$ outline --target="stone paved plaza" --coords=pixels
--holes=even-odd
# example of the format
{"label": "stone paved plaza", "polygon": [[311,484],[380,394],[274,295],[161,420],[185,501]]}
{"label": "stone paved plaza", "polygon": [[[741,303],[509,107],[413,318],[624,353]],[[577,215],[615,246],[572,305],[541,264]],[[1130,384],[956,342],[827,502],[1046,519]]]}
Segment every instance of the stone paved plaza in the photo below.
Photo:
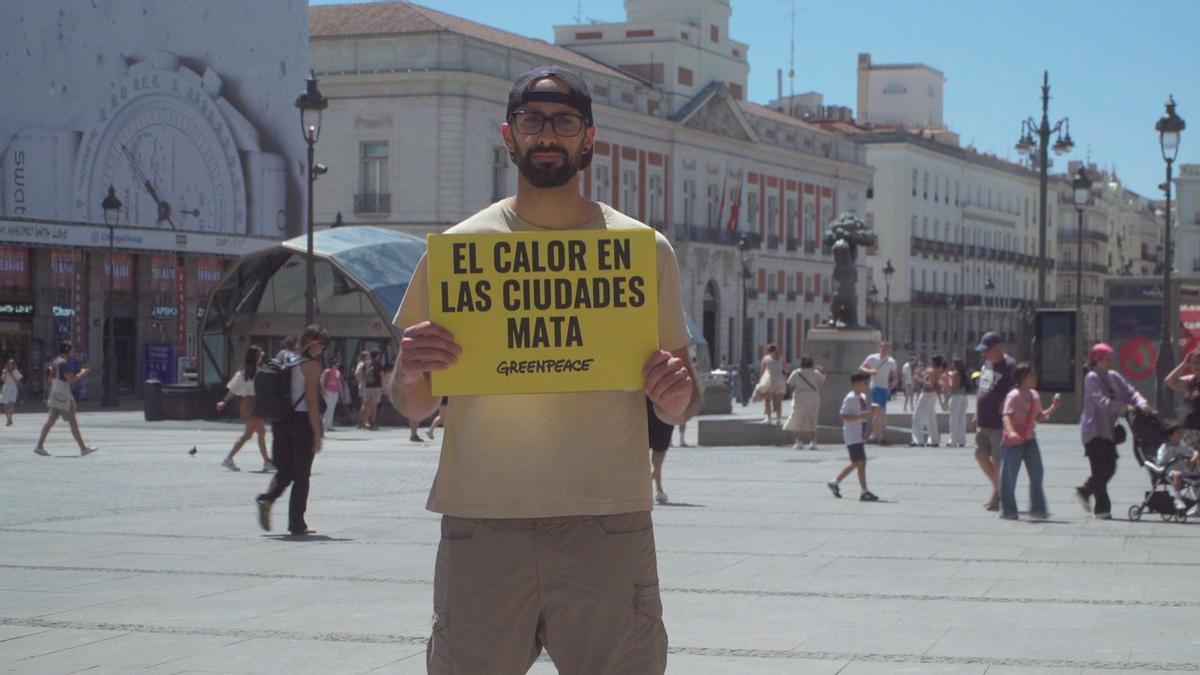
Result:
{"label": "stone paved plaza", "polygon": [[[861,504],[852,478],[839,501],[823,485],[844,463],[844,449],[827,446],[815,452],[776,448],[672,449],[665,468],[671,504],[654,511],[672,674],[1200,672],[1200,525],[1127,520],[1123,514],[1149,483],[1126,449],[1113,488],[1117,521],[1091,521],[1070,495],[1087,470],[1072,425],[1042,428],[1051,522],[1003,522],[980,508],[988,493],[968,449],[869,448],[871,487],[884,501]],[[412,444],[403,430],[334,432],[316,463],[308,520],[321,534],[302,542],[257,529],[252,498],[268,482],[251,447],[238,456],[244,472],[231,474],[218,464],[240,428],[230,423],[143,422],[138,412],[83,413],[84,436],[102,450],[80,460],[64,426],[52,432],[49,459],[31,453],[42,414],[19,414],[15,428],[0,428],[0,673],[287,673],[424,672],[424,640],[429,630],[437,518],[422,508],[438,457],[434,443]],[[544,656],[531,672],[554,673],[553,664]],[[1023,479],[1017,497],[1026,505]]]}

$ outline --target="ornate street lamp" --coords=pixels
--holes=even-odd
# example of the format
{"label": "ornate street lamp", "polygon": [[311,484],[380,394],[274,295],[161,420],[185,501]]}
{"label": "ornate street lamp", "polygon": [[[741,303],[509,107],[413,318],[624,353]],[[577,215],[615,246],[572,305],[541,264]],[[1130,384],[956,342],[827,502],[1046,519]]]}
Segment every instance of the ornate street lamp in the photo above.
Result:
{"label": "ornate street lamp", "polygon": [[741,364],[739,369],[742,405],[746,405],[749,401],[752,386],[749,375],[750,359],[750,338],[748,334],[748,282],[751,276],[751,244],[746,234],[742,233],[738,242],[738,247],[741,265],[742,299],[741,326]]}
{"label": "ornate street lamp", "polygon": [[[1069,132],[1069,119],[1063,118],[1051,126],[1048,116],[1049,87],[1048,80],[1048,72],[1044,71],[1042,90],[1042,117],[1039,124],[1032,117],[1022,122],[1022,134],[1014,147],[1019,153],[1037,161],[1039,173],[1039,206],[1038,301],[1039,305],[1044,305],[1046,301],[1046,274],[1048,265],[1047,252],[1047,203],[1049,150],[1053,150],[1056,155],[1063,155],[1075,147]],[[1058,134],[1053,146],[1049,145],[1051,134]]]}
{"label": "ornate street lamp", "polygon": [[1091,198],[1091,189],[1093,185],[1093,181],[1088,175],[1085,168],[1081,165],[1072,179],[1071,183],[1073,191],[1073,200],[1077,213],[1077,228],[1076,285],[1076,304],[1077,317],[1082,317],[1082,260],[1084,211]]}
{"label": "ornate street lamp", "polygon": [[106,325],[105,330],[105,346],[103,358],[103,389],[101,399],[101,407],[115,407],[119,405],[116,389],[114,324],[112,306],[114,292],[115,264],[114,256],[115,250],[115,228],[118,223],[123,204],[116,195],[114,187],[110,185],[107,196],[101,202],[105,223],[109,230],[108,289],[105,304]]}
{"label": "ornate street lamp", "polygon": [[890,315],[890,281],[895,270],[890,259],[887,259],[883,272],[885,283],[885,296],[884,300],[885,306],[885,318],[884,325],[885,339],[892,340],[891,332]]}
{"label": "ornate street lamp", "polygon": [[325,173],[328,169],[314,163],[314,147],[320,136],[322,112],[328,107],[328,99],[320,93],[315,72],[311,72],[311,77],[306,79],[306,90],[296,98],[295,105],[300,111],[302,133],[307,146],[307,238],[306,261],[306,326],[315,322],[315,292],[314,241],[314,212],[313,201],[314,183],[318,175]]}
{"label": "ornate street lamp", "polygon": [[1178,315],[1178,308],[1172,306],[1171,276],[1174,260],[1172,248],[1171,213],[1171,188],[1173,164],[1177,156],[1181,133],[1185,128],[1185,121],[1175,113],[1176,104],[1170,95],[1165,105],[1165,112],[1156,123],[1155,128],[1159,132],[1161,153],[1166,165],[1166,180],[1162,187],[1165,193],[1163,252],[1163,283],[1162,332],[1157,366],[1158,374],[1158,409],[1168,414],[1173,411],[1173,396],[1170,388],[1166,386],[1166,378],[1174,364],[1172,336],[1172,326]]}

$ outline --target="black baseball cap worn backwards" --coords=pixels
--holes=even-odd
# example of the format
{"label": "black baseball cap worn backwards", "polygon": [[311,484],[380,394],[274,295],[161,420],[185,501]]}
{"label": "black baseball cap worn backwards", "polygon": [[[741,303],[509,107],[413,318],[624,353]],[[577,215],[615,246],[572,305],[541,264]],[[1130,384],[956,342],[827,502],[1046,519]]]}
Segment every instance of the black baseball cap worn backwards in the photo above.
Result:
{"label": "black baseball cap worn backwards", "polygon": [[[586,124],[590,126],[594,124],[592,113],[592,97],[585,82],[576,74],[559,66],[547,65],[528,71],[517,78],[509,94],[506,116],[511,115],[527,102],[549,102],[565,104],[573,108],[583,116]],[[531,91],[532,85],[546,78],[554,78],[565,84],[569,91]]]}

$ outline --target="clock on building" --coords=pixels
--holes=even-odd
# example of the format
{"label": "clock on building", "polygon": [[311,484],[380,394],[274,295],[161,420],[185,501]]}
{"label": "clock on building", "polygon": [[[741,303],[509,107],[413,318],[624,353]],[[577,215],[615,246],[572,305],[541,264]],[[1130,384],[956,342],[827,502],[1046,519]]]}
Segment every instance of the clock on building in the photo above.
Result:
{"label": "clock on building", "polygon": [[86,111],[72,178],[73,208],[80,221],[103,222],[101,203],[111,184],[124,204],[121,224],[235,235],[279,233],[278,214],[284,212],[286,199],[286,165],[280,156],[262,151],[258,131],[221,94],[222,80],[210,67],[199,74],[172,53],[160,51],[132,64],[112,84],[104,99]]}

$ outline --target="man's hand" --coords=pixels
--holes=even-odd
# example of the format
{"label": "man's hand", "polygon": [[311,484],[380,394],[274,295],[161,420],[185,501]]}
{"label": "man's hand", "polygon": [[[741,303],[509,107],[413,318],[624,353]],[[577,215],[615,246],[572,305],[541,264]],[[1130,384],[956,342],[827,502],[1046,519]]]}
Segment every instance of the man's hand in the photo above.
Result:
{"label": "man's hand", "polygon": [[398,369],[403,384],[417,381],[424,373],[443,370],[455,363],[462,349],[454,340],[454,335],[445,329],[429,321],[425,321],[408,328],[404,331],[401,341],[400,361]]}
{"label": "man's hand", "polygon": [[643,368],[643,373],[645,381],[644,392],[658,409],[672,417],[681,417],[690,403],[694,388],[693,380],[685,359],[673,355],[668,351],[658,350],[652,355]]}
{"label": "man's hand", "polygon": [[977,415],[972,415],[969,420],[968,425],[968,431],[973,432],[977,431]]}

